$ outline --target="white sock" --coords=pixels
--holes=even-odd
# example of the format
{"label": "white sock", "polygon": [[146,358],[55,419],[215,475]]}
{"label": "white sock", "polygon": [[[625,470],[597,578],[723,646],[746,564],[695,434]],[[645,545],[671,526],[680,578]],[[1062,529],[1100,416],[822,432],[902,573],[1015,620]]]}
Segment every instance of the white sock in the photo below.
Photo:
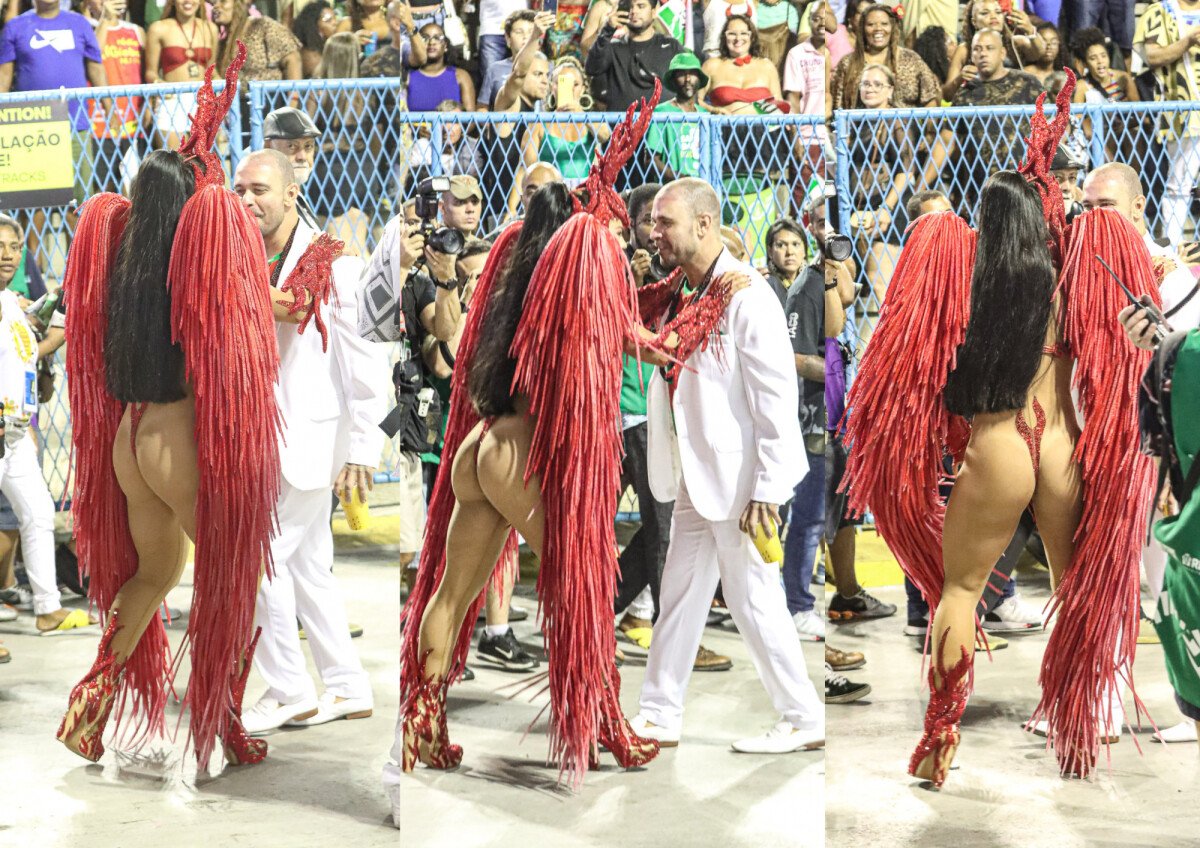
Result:
{"label": "white sock", "polygon": [[484,629],[487,636],[491,638],[497,638],[505,635],[509,628],[509,626],[506,622],[505,624],[495,625],[486,625]]}

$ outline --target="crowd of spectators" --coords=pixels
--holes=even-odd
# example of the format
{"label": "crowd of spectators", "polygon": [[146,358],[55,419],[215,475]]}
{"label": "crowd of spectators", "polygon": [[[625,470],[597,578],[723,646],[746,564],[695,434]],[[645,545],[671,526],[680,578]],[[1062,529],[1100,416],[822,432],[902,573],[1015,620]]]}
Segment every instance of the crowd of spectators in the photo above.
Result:
{"label": "crowd of spectators", "polygon": [[[582,180],[611,131],[611,122],[584,120],[578,113],[621,112],[663,83],[662,111],[752,116],[794,112],[820,116],[825,83],[825,31],[809,19],[835,20],[829,0],[777,0],[741,6],[718,1],[642,0],[561,3],[543,12],[541,0],[153,0],[83,0],[75,12],[69,0],[4,0],[0,39],[0,92],[100,86],[199,82],[210,63],[223,73],[241,40],[248,49],[241,82],[320,80],[325,86],[268,94],[269,107],[286,105],[306,111],[321,134],[315,139],[327,169],[307,194],[314,213],[362,252],[374,244],[384,222],[430,172],[471,176],[480,181],[485,197],[481,233],[516,216],[523,177],[537,163],[552,164],[570,185]],[[765,232],[776,219],[798,215],[805,188],[821,171],[829,140],[822,126],[778,128],[761,139],[748,130],[726,132],[727,162],[719,177],[729,201],[724,223],[736,229],[748,254],[765,261]],[[177,148],[186,132],[196,95],[183,91],[105,101],[71,101],[79,134],[75,151],[83,191],[128,189],[141,159],[151,148]],[[698,174],[711,166],[701,147],[699,125],[684,122],[664,127],[652,152],[648,147],[619,186]],[[545,113],[547,117],[506,123],[473,116],[482,113]],[[250,113],[243,96],[243,148],[251,138]],[[442,121],[408,121],[409,112],[442,113]]]}
{"label": "crowd of spectators", "polygon": [[[1200,101],[1200,1],[1058,3],[1045,0],[969,0],[926,0],[911,7],[846,0],[827,14],[820,7],[801,25],[823,29],[830,71],[825,113],[832,123],[834,111],[851,111],[845,143],[851,171],[847,234],[854,238],[863,278],[873,296],[862,316],[864,336],[886,290],[908,219],[904,206],[916,192],[944,190],[954,208],[968,214],[987,175],[1019,164],[1029,129],[1027,112],[979,113],[980,107],[1028,107],[1044,92],[1052,99],[1066,82],[1065,67],[1076,74],[1075,104]],[[1178,244],[1192,225],[1196,183],[1200,178],[1200,112],[1175,107],[1146,107],[1144,111],[1092,113],[1077,108],[1064,144],[1072,161],[1100,164],[1104,161],[1137,161],[1153,189],[1151,214],[1163,223],[1163,235]],[[956,119],[953,112],[914,114],[905,110],[940,107],[971,109],[973,114]],[[871,110],[871,116],[853,117],[855,110]]]}

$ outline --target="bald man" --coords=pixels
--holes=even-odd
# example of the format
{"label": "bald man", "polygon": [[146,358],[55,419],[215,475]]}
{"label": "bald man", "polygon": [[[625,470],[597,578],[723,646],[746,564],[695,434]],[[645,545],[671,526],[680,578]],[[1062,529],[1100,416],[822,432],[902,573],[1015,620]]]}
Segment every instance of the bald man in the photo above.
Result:
{"label": "bald man", "polygon": [[[330,488],[343,492],[358,487],[365,501],[386,438],[377,423],[385,417],[391,384],[383,349],[357,337],[362,261],[356,257],[340,257],[331,268],[334,292],[324,309],[328,335],[327,351],[314,325],[300,335],[295,317],[279,309],[292,298],[278,291],[319,232],[299,217],[297,207],[299,191],[290,161],[282,152],[268,148],[245,157],[235,173],[233,187],[263,234],[277,316],[276,328],[280,359],[276,398],[283,422],[279,448],[282,481],[277,505],[279,532],[272,541],[274,579],[262,582],[257,599],[256,623],[262,630],[253,663],[268,684],[267,692],[244,715],[245,729],[257,735],[287,724],[307,726],[342,718],[368,717],[374,709],[370,684],[352,645],[340,591],[332,575],[333,545],[330,517]],[[320,699],[307,669],[296,625],[297,617],[303,627],[325,690]]]}
{"label": "bald man", "polygon": [[733,742],[733,750],[750,753],[785,753],[824,746],[824,709],[805,669],[799,638],[786,604],[778,564],[766,563],[751,540],[760,528],[773,535],[779,526],[779,510],[808,469],[797,412],[799,401],[793,351],[784,312],[770,285],[750,265],[736,259],[722,243],[720,203],[711,185],[691,177],[670,183],[654,200],[651,237],[665,266],[681,268],[689,287],[702,292],[715,279],[729,275],[750,281],[730,299],[712,344],[690,355],[672,393],[656,370],[647,394],[649,483],[659,501],[675,499],[670,540],[661,584],[660,608],[637,715],[632,723],[636,731],[669,747],[679,743],[686,688],[717,582],[721,581],[726,603],[780,719],[764,734]]}
{"label": "bald man", "polygon": [[[1156,265],[1165,265],[1167,270],[1160,289],[1164,314],[1173,329],[1189,329],[1200,326],[1200,295],[1196,278],[1190,271],[1187,263],[1172,246],[1162,247],[1150,236],[1145,220],[1146,202],[1138,174],[1132,167],[1122,163],[1109,163],[1094,170],[1085,179],[1083,190],[1083,205],[1086,210],[1097,208],[1111,208],[1131,222],[1141,235]],[[1131,336],[1134,343],[1147,349],[1152,348],[1152,331]],[[1134,307],[1128,307],[1121,315],[1122,321],[1133,316]]]}

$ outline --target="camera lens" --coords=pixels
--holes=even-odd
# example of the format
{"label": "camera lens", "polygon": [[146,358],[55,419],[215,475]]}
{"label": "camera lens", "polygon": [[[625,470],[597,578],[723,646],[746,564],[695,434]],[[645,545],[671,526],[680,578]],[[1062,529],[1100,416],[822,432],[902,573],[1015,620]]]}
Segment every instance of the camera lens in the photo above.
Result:
{"label": "camera lens", "polygon": [[465,237],[457,230],[445,226],[434,231],[427,240],[427,245],[434,250],[447,255],[456,255],[460,253],[465,245]]}
{"label": "camera lens", "polygon": [[838,233],[832,233],[827,237],[825,247],[825,255],[830,259],[837,261],[844,261],[850,257],[852,253],[852,243],[849,237]]}

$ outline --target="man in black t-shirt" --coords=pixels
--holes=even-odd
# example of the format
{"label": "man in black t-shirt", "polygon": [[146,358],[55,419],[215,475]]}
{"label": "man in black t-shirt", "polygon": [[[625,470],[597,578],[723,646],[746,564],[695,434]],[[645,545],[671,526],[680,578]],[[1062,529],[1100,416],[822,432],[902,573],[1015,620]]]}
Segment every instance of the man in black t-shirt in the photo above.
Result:
{"label": "man in black t-shirt", "polygon": [[825,521],[824,486],[825,465],[824,456],[825,419],[824,388],[824,279],[820,264],[808,266],[789,290],[784,309],[791,338],[800,393],[798,414],[805,443],[809,472],[796,486],[791,508],[784,556],[783,575],[789,611],[802,638],[823,641],[825,628],[821,611],[815,608],[815,598],[810,589],[817,547]]}
{"label": "man in black t-shirt", "polygon": [[[653,92],[655,79],[664,79],[672,57],[684,50],[677,40],[657,33],[653,28],[657,0],[633,0],[628,12],[621,11],[616,4],[587,56],[586,71],[592,77],[594,97],[612,112],[623,112],[640,98],[649,98]],[[619,41],[612,37],[619,27],[625,27],[629,33]]]}

